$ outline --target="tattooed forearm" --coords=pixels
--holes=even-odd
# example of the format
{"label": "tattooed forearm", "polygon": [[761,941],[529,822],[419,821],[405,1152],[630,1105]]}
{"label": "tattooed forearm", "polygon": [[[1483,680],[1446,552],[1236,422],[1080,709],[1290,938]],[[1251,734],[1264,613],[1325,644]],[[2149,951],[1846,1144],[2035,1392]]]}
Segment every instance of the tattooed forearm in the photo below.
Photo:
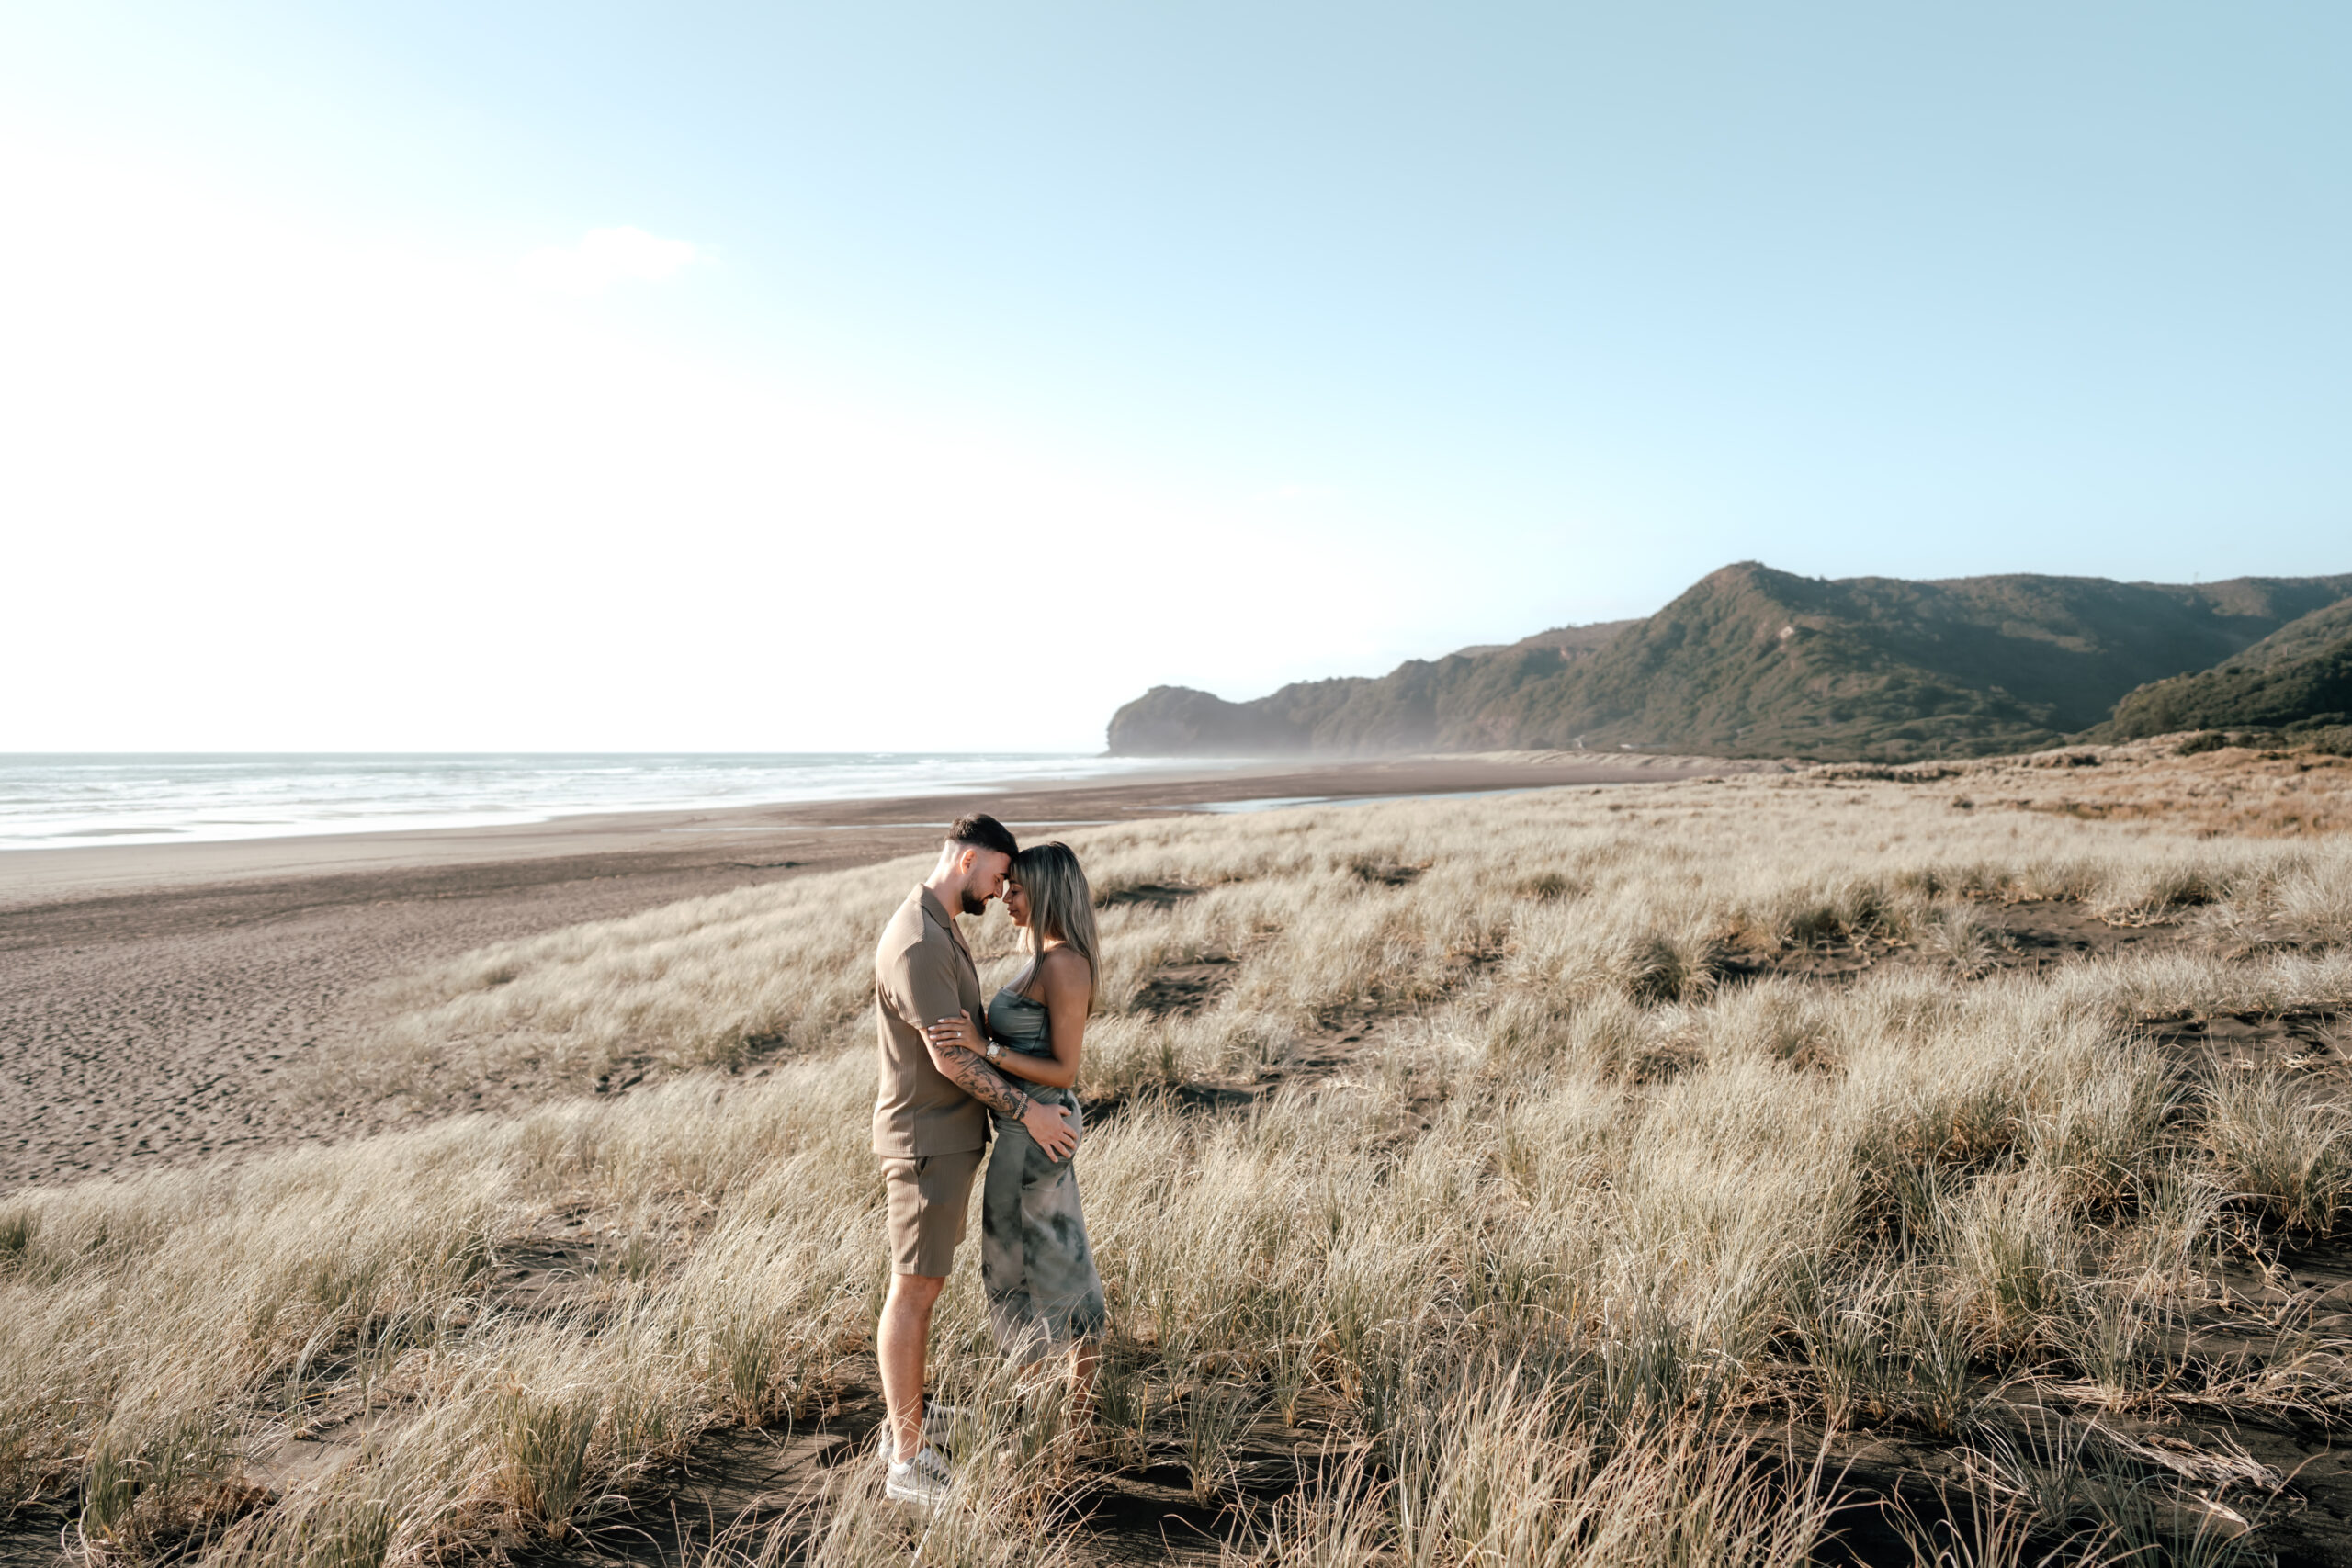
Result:
{"label": "tattooed forearm", "polygon": [[973,1098],[1007,1115],[1020,1115],[1026,1097],[967,1047],[952,1046],[933,1047],[933,1056],[942,1072]]}

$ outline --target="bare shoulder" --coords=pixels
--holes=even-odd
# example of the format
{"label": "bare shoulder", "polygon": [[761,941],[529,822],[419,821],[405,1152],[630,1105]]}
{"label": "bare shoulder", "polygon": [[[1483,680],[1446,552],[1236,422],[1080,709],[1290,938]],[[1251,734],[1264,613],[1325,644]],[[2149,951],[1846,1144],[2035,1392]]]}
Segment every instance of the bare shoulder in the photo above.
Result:
{"label": "bare shoulder", "polygon": [[1048,987],[1066,985],[1086,985],[1091,982],[1091,968],[1084,955],[1068,945],[1048,948],[1039,958],[1035,973],[1039,981]]}

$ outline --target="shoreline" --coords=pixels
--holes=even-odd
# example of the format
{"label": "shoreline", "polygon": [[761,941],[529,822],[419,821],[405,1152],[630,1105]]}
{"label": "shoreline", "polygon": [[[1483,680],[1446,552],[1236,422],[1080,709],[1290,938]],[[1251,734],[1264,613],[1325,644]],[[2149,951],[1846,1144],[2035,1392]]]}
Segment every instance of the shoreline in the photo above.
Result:
{"label": "shoreline", "polygon": [[[1344,800],[1657,782],[1784,768],[1711,760],[1509,754],[1324,764],[1287,762],[1211,770],[1173,765],[1157,777],[1027,782],[1005,790],[783,804],[711,811],[614,813],[512,826],[6,852],[0,863],[0,1186],[72,1180],[366,1135],[387,1125],[374,1108],[321,1102],[312,1066],[372,1028],[362,998],[377,984],[480,947],[738,888],[929,852],[956,812],[986,809],[1029,839],[1065,826],[1148,820],[1238,801]],[[478,1108],[493,1111],[525,1086],[485,1082]]]}
{"label": "shoreline", "polygon": [[[578,818],[725,811],[822,800],[872,798],[1084,780],[1149,779],[1170,772],[1169,759],[1067,753],[784,753],[763,756],[723,753],[55,754],[0,753],[0,857],[18,852],[537,827]],[[1248,759],[1201,759],[1185,772],[1243,765]]]}
{"label": "shoreline", "polygon": [[787,838],[820,832],[865,832],[940,826],[963,810],[987,809],[1014,826],[1093,825],[1240,802],[1355,799],[1673,780],[1734,772],[1781,771],[1785,763],[1699,758],[1594,753],[1484,753],[1323,762],[1279,759],[1208,768],[1171,760],[1164,770],[1047,780],[996,781],[945,792],[779,802],[733,807],[574,813],[527,822],[130,844],[97,843],[0,851],[0,920],[28,906],[217,883],[606,855],[678,855],[686,838],[730,839],[754,848],[763,837]]}

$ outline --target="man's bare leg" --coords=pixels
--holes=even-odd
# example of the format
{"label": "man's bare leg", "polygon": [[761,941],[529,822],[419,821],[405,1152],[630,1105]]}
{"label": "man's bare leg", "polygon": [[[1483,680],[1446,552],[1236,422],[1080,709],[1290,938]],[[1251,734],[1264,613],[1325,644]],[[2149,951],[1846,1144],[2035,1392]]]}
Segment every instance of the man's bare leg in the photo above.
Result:
{"label": "man's bare leg", "polygon": [[925,1374],[928,1336],[934,1304],[944,1284],[944,1278],[893,1273],[878,1326],[877,1353],[897,1461],[910,1460],[922,1445]]}

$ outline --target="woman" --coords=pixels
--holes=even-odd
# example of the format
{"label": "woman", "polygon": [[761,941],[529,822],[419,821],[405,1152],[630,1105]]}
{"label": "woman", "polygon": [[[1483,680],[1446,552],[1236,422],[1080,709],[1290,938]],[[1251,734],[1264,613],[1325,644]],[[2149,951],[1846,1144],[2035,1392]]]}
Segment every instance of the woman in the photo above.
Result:
{"label": "woman", "polygon": [[[1067,1353],[1076,1403],[1082,1405],[1091,1387],[1106,1314],[1102,1290],[1084,1226],[1072,1158],[1056,1162],[1036,1145],[1018,1118],[1000,1113],[982,1196],[982,1267],[993,1332],[1001,1348],[1015,1361],[1028,1366]],[[1014,858],[1002,900],[1013,923],[1024,931],[1031,962],[988,1004],[986,1055],[997,1069],[1021,1081],[1036,1100],[1066,1107],[1075,1128],[1080,1117],[1075,1095],[1085,1027],[1093,1007],[1098,946],[1091,891],[1075,854],[1062,842],[1046,842],[1023,850]],[[961,1017],[929,1029],[933,1043],[983,1049],[971,1021]]]}

